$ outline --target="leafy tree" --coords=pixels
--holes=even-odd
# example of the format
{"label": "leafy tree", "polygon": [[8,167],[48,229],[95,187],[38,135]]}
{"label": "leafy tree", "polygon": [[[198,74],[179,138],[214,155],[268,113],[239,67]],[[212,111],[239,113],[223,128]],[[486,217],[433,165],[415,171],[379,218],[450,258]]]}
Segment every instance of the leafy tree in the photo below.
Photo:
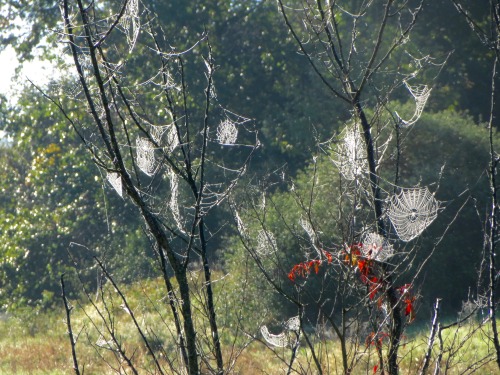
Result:
{"label": "leafy tree", "polygon": [[[85,154],[75,134],[68,129],[58,108],[35,91],[27,89],[9,113],[8,127],[12,142],[2,147],[2,235],[1,271],[2,295],[1,302],[4,309],[14,310],[27,304],[52,305],[59,290],[58,276],[71,269],[75,261],[85,267],[90,265],[93,254],[116,260],[117,273],[130,276],[144,273],[148,267],[148,260],[134,261],[133,273],[129,268],[129,254],[137,258],[134,242],[137,247],[136,233],[129,233],[127,226],[135,220],[127,211],[113,212],[113,220],[108,220],[108,225],[103,225],[107,214],[111,214],[103,185],[103,179],[96,169],[86,162]],[[85,277],[95,277],[89,271]]]}

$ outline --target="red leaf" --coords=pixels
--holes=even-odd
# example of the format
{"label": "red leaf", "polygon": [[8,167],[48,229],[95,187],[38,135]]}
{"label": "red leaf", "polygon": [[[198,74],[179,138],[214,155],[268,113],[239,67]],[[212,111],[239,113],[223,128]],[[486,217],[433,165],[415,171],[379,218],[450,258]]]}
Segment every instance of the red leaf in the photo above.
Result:
{"label": "red leaf", "polygon": [[314,264],[314,269],[316,274],[318,274],[319,271],[320,261],[316,261]]}
{"label": "red leaf", "polygon": [[375,374],[376,373],[378,369],[378,365],[375,365],[373,368],[373,373]]}

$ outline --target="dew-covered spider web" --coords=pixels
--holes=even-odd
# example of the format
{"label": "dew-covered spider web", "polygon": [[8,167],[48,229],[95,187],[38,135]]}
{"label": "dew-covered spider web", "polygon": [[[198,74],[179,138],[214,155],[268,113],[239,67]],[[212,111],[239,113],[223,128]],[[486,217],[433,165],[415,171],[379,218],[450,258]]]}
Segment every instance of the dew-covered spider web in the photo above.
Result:
{"label": "dew-covered spider web", "polygon": [[155,173],[156,167],[156,162],[154,152],[154,145],[150,140],[146,138],[138,137],[136,143],[136,161],[137,165],[141,171],[143,171],[146,175],[151,176]]}
{"label": "dew-covered spider web", "polygon": [[96,346],[101,348],[115,351],[116,349],[116,345],[113,339],[107,340],[101,335],[98,339],[95,344]]}
{"label": "dew-covered spider web", "polygon": [[124,13],[120,20],[120,24],[124,30],[126,35],[129,46],[129,51],[131,51],[134,47],[138,37],[140,29],[139,4],[139,0],[128,0]]}
{"label": "dew-covered spider web", "polygon": [[407,242],[419,236],[425,229],[429,225],[436,219],[439,207],[439,203],[430,192],[427,187],[423,188],[416,188],[404,189],[398,194],[391,197],[388,212],[388,216],[400,239]]}
{"label": "dew-covered spider web", "polygon": [[344,130],[342,139],[337,149],[337,160],[333,161],[345,179],[350,180],[354,180],[361,176],[367,169],[367,161],[366,152],[363,139],[357,123],[351,125],[347,125]]}
{"label": "dew-covered spider web", "polygon": [[234,144],[236,141],[238,133],[238,130],[234,122],[228,119],[226,119],[220,123],[217,129],[217,138],[220,144]]}
{"label": "dew-covered spider web", "polygon": [[431,92],[432,88],[430,88],[426,85],[421,84],[419,85],[410,85],[405,79],[404,83],[406,87],[410,93],[414,98],[416,107],[413,116],[409,120],[405,120],[401,118],[397,112],[395,112],[401,126],[406,127],[411,125],[417,122],[421,116]]}
{"label": "dew-covered spider web", "polygon": [[108,181],[112,186],[121,198],[122,196],[123,198],[123,189],[121,175],[117,172],[108,172],[106,177]]}
{"label": "dew-covered spider web", "polygon": [[241,218],[239,214],[235,209],[234,212],[234,213],[238,231],[241,236],[246,238],[248,235],[247,227],[246,226]]}
{"label": "dew-covered spider web", "polygon": [[150,125],[150,134],[152,139],[159,145],[163,146],[164,152],[171,152],[179,145],[176,128],[173,124],[169,125]]}
{"label": "dew-covered spider web", "polygon": [[168,203],[169,208],[173,219],[176,224],[178,229],[182,232],[184,232],[181,217],[178,200],[179,198],[178,188],[179,186],[179,179],[177,175],[173,170],[169,169],[168,174],[169,179],[170,183],[170,199]]}
{"label": "dew-covered spider web", "polygon": [[264,256],[270,255],[276,251],[277,245],[275,237],[273,233],[267,230],[261,229],[257,236],[257,244],[256,251],[259,255]]}
{"label": "dew-covered spider web", "polygon": [[314,230],[311,224],[308,220],[303,217],[302,216],[299,220],[299,224],[306,233],[310,239],[310,240],[314,242],[316,237],[315,234]]}
{"label": "dew-covered spider web", "polygon": [[299,316],[295,316],[284,322],[284,326],[286,330],[291,331],[299,331],[300,329],[300,318]]}
{"label": "dew-covered spider web", "polygon": [[280,334],[271,334],[268,329],[265,325],[261,327],[261,333],[264,338],[266,342],[273,346],[278,347],[295,346],[299,337],[300,331],[300,321],[299,316],[296,316],[283,323],[284,329]]}
{"label": "dew-covered spider web", "polygon": [[385,262],[386,260],[394,255],[394,250],[391,244],[381,235],[375,232],[371,232],[366,234],[363,239],[362,244],[363,242],[362,252],[364,257],[371,259],[382,262]]}

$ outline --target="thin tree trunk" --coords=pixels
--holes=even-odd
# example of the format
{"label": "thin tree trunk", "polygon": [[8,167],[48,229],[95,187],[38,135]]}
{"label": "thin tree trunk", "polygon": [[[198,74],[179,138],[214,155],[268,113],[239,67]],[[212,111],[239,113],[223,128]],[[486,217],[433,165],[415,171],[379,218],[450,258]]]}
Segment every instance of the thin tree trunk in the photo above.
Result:
{"label": "thin tree trunk", "polygon": [[489,177],[491,204],[491,209],[489,221],[488,245],[489,249],[489,294],[488,303],[489,313],[493,334],[493,341],[496,353],[496,361],[500,370],[500,345],[496,317],[496,264],[495,255],[496,247],[495,242],[497,235],[497,223],[498,207],[496,181],[496,169],[498,162],[498,157],[495,153],[493,141],[495,131],[493,128],[493,122],[494,118],[493,111],[495,103],[495,84],[498,56],[496,56],[494,62],[491,81],[491,105],[489,125],[490,160]]}
{"label": "thin tree trunk", "polygon": [[72,331],[71,318],[70,318],[72,307],[69,306],[66,296],[64,280],[64,273],[60,277],[60,281],[62,293],[62,297],[66,313],[66,323],[68,330],[68,334],[70,341],[72,354],[73,366],[76,375],[80,375],[77,356],[76,351],[76,345]]}
{"label": "thin tree trunk", "polygon": [[432,348],[434,344],[435,337],[438,329],[438,319],[439,315],[440,303],[441,299],[437,297],[434,307],[434,314],[432,322],[431,331],[429,337],[427,350],[426,354],[424,358],[424,363],[420,373],[420,375],[425,375],[427,372],[431,358]]}

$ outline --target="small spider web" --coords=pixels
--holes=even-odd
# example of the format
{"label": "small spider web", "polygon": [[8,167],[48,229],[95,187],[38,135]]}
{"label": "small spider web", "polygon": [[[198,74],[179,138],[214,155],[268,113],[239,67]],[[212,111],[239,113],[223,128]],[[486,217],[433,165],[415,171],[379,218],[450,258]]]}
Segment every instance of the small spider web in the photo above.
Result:
{"label": "small spider web", "polygon": [[363,242],[362,252],[364,257],[371,259],[382,262],[385,262],[386,260],[394,255],[394,250],[391,244],[384,237],[377,233],[372,232],[365,235],[362,244]]}
{"label": "small spider web", "polygon": [[270,255],[276,251],[277,245],[275,237],[273,233],[265,230],[261,229],[257,236],[257,246],[256,251],[259,255],[264,256]]}
{"label": "small spider web", "polygon": [[146,175],[151,176],[155,173],[156,167],[156,162],[154,154],[154,146],[151,141],[146,138],[138,137],[136,143],[137,148],[136,155],[136,161],[137,165]]}
{"label": "small spider web", "polygon": [[178,200],[179,198],[179,194],[178,190],[179,186],[179,179],[176,173],[169,169],[168,176],[169,176],[171,193],[170,198],[168,205],[169,208],[175,223],[176,223],[178,229],[183,233],[185,233],[182,223]]}
{"label": "small spider web", "polygon": [[281,333],[276,335],[277,334],[271,334],[268,330],[268,329],[265,325],[261,327],[261,333],[266,342],[273,346],[277,347],[281,347],[283,348],[289,345],[289,340],[288,336],[285,331]]}
{"label": "small spider web", "polygon": [[343,137],[337,149],[338,155],[334,163],[337,167],[342,175],[348,180],[354,180],[361,176],[367,169],[367,159],[361,132],[360,132],[357,123],[353,125],[347,125],[343,132]]}
{"label": "small spider web", "polygon": [[139,4],[139,0],[128,0],[125,11],[123,15],[120,20],[120,24],[123,28],[125,32],[129,46],[129,51],[131,51],[134,47],[138,37],[140,29]]}
{"label": "small spider web", "polygon": [[249,237],[248,236],[248,231],[246,226],[245,225],[238,212],[235,209],[234,214],[237,226],[238,231],[241,236],[245,238]]}
{"label": "small spider web", "polygon": [[415,100],[416,107],[413,116],[409,120],[405,120],[401,118],[397,112],[395,112],[401,126],[406,127],[410,126],[418,121],[425,107],[427,101],[430,95],[432,88],[430,88],[426,85],[409,85],[405,79],[404,83],[406,87]]}
{"label": "small spider web", "polygon": [[286,321],[284,324],[285,329],[289,331],[299,331],[300,329],[300,318],[299,316],[295,316]]}
{"label": "small spider web", "polygon": [[261,333],[264,338],[266,342],[273,346],[283,348],[289,346],[293,347],[297,342],[300,332],[300,321],[299,316],[296,316],[283,323],[284,331],[279,334],[271,334],[268,329],[265,325],[261,327]]}
{"label": "small spider web", "polygon": [[123,189],[121,175],[117,172],[108,172],[106,177],[108,181],[112,186],[118,194],[119,196],[123,198]]}
{"label": "small spider web", "polygon": [[407,242],[419,236],[436,218],[439,207],[439,203],[430,192],[427,187],[423,188],[416,188],[404,189],[397,195],[391,197],[388,212],[389,219],[394,227],[399,238],[404,241]]}
{"label": "small spider web", "polygon": [[[176,129],[172,123],[171,125],[150,125],[150,135],[153,140],[159,145],[164,145],[163,149],[167,152],[172,152],[179,144]],[[162,143],[164,139],[165,143]],[[164,137],[165,133],[167,135]]]}
{"label": "small spider web", "polygon": [[163,135],[167,130],[169,126],[170,125],[150,125],[150,135],[151,137],[157,144],[161,144],[162,139]]}
{"label": "small spider web", "polygon": [[299,220],[299,224],[306,233],[312,242],[314,242],[316,238],[316,236],[313,228],[311,224],[308,220],[301,216],[301,217]]}
{"label": "small spider web", "polygon": [[220,144],[234,144],[236,141],[238,133],[238,130],[234,122],[228,119],[226,119],[220,123],[217,129],[217,138]]}
{"label": "small spider web", "polygon": [[166,134],[166,146],[164,147],[165,151],[169,152],[173,152],[175,148],[179,145],[179,140],[177,135],[177,131],[176,127],[172,124],[173,125],[169,125]]}

